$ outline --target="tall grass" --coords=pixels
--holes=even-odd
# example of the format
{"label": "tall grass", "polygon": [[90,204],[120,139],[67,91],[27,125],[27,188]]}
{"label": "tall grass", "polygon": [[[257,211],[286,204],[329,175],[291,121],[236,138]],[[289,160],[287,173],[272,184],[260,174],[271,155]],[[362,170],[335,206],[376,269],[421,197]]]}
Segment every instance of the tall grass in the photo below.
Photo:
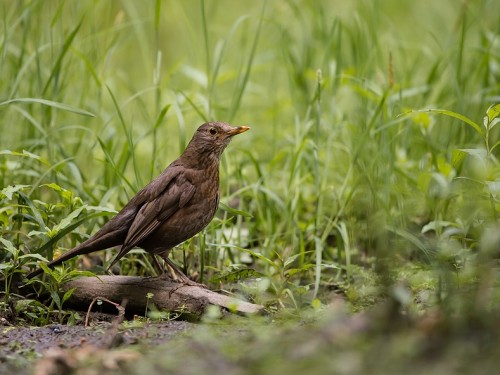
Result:
{"label": "tall grass", "polygon": [[[468,275],[487,228],[498,226],[498,147],[483,157],[484,141],[481,134],[458,118],[459,113],[480,124],[488,106],[499,101],[500,26],[496,16],[500,10],[495,1],[457,3],[453,1],[411,3],[396,1],[275,1],[244,4],[230,1],[149,2],[145,5],[126,0],[119,2],[3,2],[2,7],[0,114],[2,121],[1,154],[1,187],[29,185],[21,190],[33,207],[17,193],[2,192],[2,236],[12,241],[23,255],[33,253],[48,240],[45,236],[28,235],[31,227],[53,226],[68,213],[63,209],[34,221],[29,219],[40,203],[62,205],[61,196],[40,186],[54,182],[88,205],[119,209],[131,196],[183,150],[195,128],[204,121],[214,119],[252,126],[252,130],[233,142],[222,161],[222,203],[228,206],[204,233],[181,247],[173,257],[186,262],[187,272],[201,271],[204,282],[240,262],[259,272],[270,284],[263,284],[278,303],[302,305],[331,287],[341,287],[352,301],[369,298],[376,270],[389,285],[401,277],[401,267],[439,269],[430,285],[442,285],[447,264],[453,264],[453,274]],[[102,224],[96,216],[56,243],[53,248],[68,248]],[[488,132],[490,146],[498,142],[498,127]],[[124,272],[145,273],[138,267],[124,262]],[[146,258],[139,254],[136,261],[153,271]],[[449,111],[411,112],[407,111],[432,108]],[[4,263],[11,259],[8,251],[1,252]],[[250,215],[236,215],[235,209]]]}

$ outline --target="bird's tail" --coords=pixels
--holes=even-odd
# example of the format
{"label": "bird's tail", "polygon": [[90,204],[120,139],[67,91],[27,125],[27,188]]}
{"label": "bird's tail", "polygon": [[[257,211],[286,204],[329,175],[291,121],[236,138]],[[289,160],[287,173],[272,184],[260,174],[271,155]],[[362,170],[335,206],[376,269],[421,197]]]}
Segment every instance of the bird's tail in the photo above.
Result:
{"label": "bird's tail", "polygon": [[[97,236],[99,233],[85,241],[79,245],[46,264],[50,269],[76,256],[87,254],[97,251],[102,250],[116,246],[121,244],[121,239],[115,235],[115,233],[111,232],[101,236]],[[44,269],[38,268],[27,275],[27,278],[30,279],[42,273]]]}

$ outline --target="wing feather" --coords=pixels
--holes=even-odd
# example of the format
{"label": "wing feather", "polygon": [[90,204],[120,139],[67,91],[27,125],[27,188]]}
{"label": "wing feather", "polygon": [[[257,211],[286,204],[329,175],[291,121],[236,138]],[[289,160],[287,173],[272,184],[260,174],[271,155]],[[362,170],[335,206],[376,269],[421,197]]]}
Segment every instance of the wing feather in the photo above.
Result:
{"label": "wing feather", "polygon": [[196,191],[196,187],[180,172],[176,177],[172,178],[164,190],[151,199],[146,201],[141,207],[133,220],[120,251],[109,267],[114,264],[130,250],[138,245],[143,241],[157,229],[176,212],[190,201]]}

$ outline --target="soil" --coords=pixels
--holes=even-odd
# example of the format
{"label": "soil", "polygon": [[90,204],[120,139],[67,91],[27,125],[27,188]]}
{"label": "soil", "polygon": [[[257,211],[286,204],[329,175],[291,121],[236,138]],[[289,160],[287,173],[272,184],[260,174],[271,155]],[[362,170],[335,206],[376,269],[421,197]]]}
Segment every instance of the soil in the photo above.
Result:
{"label": "soil", "polygon": [[6,325],[0,326],[0,375],[16,373],[16,375],[31,374],[33,370],[32,366],[39,358],[60,355],[66,356],[66,352],[77,352],[83,348],[92,348],[89,352],[105,349],[134,347],[138,346],[142,348],[153,347],[167,342],[177,335],[195,326],[195,324],[184,321],[171,321],[151,323],[131,323],[127,326],[119,325],[103,320],[94,318],[94,322],[87,327],[80,325],[71,326],[65,325],[53,325],[42,327],[30,327]]}

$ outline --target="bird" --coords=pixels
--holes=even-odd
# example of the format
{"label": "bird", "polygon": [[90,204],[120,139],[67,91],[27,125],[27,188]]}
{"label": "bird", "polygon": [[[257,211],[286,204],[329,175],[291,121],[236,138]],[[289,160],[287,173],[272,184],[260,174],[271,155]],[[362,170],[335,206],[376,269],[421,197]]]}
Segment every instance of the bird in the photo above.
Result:
{"label": "bird", "polygon": [[[76,256],[87,254],[121,245],[119,252],[108,267],[108,270],[131,250],[138,247],[153,255],[160,255],[173,270],[180,282],[189,284],[190,280],[168,257],[170,250],[203,230],[213,219],[219,204],[219,166],[222,153],[234,136],[250,130],[248,126],[235,127],[223,122],[208,122],[199,126],[181,156],[168,165],[160,175],[143,188],[111,219],[91,237],[47,264],[50,269]],[[41,274],[43,270],[38,268],[27,275],[28,280]]]}

